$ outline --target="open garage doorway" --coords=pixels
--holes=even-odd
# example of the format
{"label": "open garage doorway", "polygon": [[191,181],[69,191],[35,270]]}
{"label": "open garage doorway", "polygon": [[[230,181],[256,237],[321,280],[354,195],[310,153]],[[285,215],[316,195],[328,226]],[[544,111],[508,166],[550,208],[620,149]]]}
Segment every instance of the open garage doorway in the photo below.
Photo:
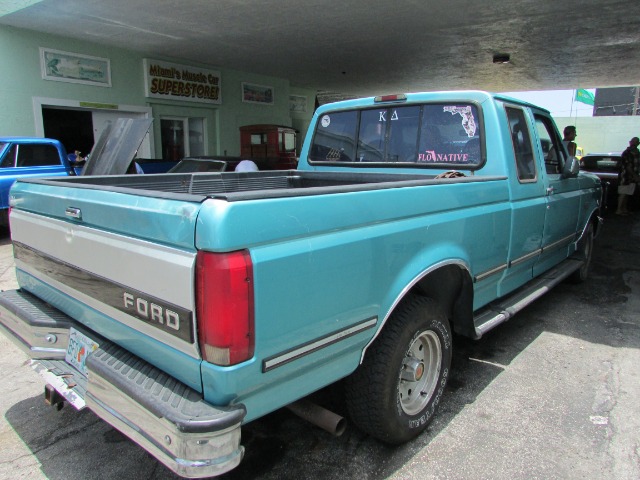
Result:
{"label": "open garage doorway", "polygon": [[91,150],[95,141],[94,137],[92,112],[87,110],[78,110],[54,108],[42,108],[44,131],[44,136],[48,138],[53,138],[59,140],[65,147],[68,153],[73,153],[75,150],[80,151],[82,156],[86,156]]}
{"label": "open garage doorway", "polygon": [[[91,152],[93,146],[109,123],[113,123],[119,118],[152,118],[152,111],[150,107],[109,104],[107,109],[101,104],[62,99],[57,99],[33,97],[34,107],[36,136],[58,139],[62,142],[69,154],[79,149],[83,157]],[[137,158],[152,158],[152,132],[148,132],[137,153]]]}

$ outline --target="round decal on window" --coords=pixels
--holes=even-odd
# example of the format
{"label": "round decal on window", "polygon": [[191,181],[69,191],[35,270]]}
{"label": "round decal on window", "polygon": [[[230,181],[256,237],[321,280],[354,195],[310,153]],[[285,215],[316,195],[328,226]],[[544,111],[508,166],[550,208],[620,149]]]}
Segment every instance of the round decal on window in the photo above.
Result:
{"label": "round decal on window", "polygon": [[329,126],[331,121],[330,122],[330,117],[327,115],[326,115],[322,117],[321,122],[322,127],[326,127],[325,128]]}

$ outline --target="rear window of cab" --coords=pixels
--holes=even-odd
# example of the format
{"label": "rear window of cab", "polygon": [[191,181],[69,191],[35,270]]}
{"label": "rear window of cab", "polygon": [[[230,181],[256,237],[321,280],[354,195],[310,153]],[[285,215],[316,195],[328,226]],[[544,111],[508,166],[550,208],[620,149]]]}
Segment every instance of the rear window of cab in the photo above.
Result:
{"label": "rear window of cab", "polygon": [[424,104],[420,105],[392,106],[381,108],[329,112],[319,116],[310,150],[309,162],[322,163],[357,163],[393,166],[476,169],[483,163],[479,114],[475,104]]}

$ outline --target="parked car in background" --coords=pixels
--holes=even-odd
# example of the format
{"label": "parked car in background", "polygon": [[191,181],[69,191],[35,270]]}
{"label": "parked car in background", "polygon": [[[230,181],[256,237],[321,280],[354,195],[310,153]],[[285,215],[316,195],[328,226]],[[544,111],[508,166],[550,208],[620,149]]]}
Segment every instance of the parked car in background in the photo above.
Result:
{"label": "parked car in background", "polygon": [[[258,170],[276,170],[280,168],[276,163],[272,162],[268,159],[258,158],[253,158],[241,156],[211,155],[204,155],[200,156],[189,156],[184,159],[195,160],[222,161],[226,165],[223,171],[230,172],[235,171],[236,167],[244,160],[249,160],[254,163]],[[181,170],[182,173],[186,173],[188,170]],[[170,173],[175,173],[172,168]],[[186,166],[182,168],[187,168]]]}
{"label": "parked car in background", "polygon": [[620,169],[622,158],[621,153],[590,153],[580,158],[580,163],[581,171],[592,173],[598,176],[601,180],[603,187],[603,207],[607,208],[610,205],[615,206],[618,183],[618,176]]}
{"label": "parked car in background", "polygon": [[9,191],[16,179],[25,177],[60,176],[76,175],[68,158],[66,149],[58,140],[46,138],[26,137],[0,137],[0,227],[8,224],[7,214],[9,206]]}
{"label": "parked car in background", "polygon": [[164,173],[168,172],[172,168],[176,166],[178,162],[171,160],[166,160],[159,158],[140,158],[136,157],[135,161],[138,165],[143,173],[147,174]]}
{"label": "parked car in background", "polygon": [[227,162],[223,159],[209,158],[194,158],[188,157],[181,160],[166,173],[186,173],[209,172],[222,172],[226,170],[227,166]]}
{"label": "parked car in background", "polygon": [[286,126],[267,124],[240,126],[241,151],[240,155],[244,159],[250,159],[259,166],[260,170],[282,170],[295,169],[298,162],[296,150],[298,130]]}

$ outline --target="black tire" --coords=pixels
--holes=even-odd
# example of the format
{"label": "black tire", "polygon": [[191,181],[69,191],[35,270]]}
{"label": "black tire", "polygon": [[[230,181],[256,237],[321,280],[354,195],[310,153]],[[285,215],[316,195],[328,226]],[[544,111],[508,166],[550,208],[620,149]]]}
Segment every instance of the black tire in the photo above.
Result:
{"label": "black tire", "polygon": [[361,430],[384,442],[391,444],[403,443],[415,437],[425,430],[432,419],[443,394],[449,374],[452,352],[452,338],[449,323],[437,304],[431,299],[409,294],[391,316],[379,336],[369,348],[361,365],[345,382],[345,395],[350,418]]}
{"label": "black tire", "polygon": [[587,280],[592,257],[594,238],[594,233],[593,224],[589,223],[585,232],[577,247],[576,256],[584,261],[583,265],[577,270],[570,275],[569,282],[577,284],[582,283]]}
{"label": "black tire", "polygon": [[8,209],[4,209],[0,211],[0,228],[9,228],[9,222]]}

